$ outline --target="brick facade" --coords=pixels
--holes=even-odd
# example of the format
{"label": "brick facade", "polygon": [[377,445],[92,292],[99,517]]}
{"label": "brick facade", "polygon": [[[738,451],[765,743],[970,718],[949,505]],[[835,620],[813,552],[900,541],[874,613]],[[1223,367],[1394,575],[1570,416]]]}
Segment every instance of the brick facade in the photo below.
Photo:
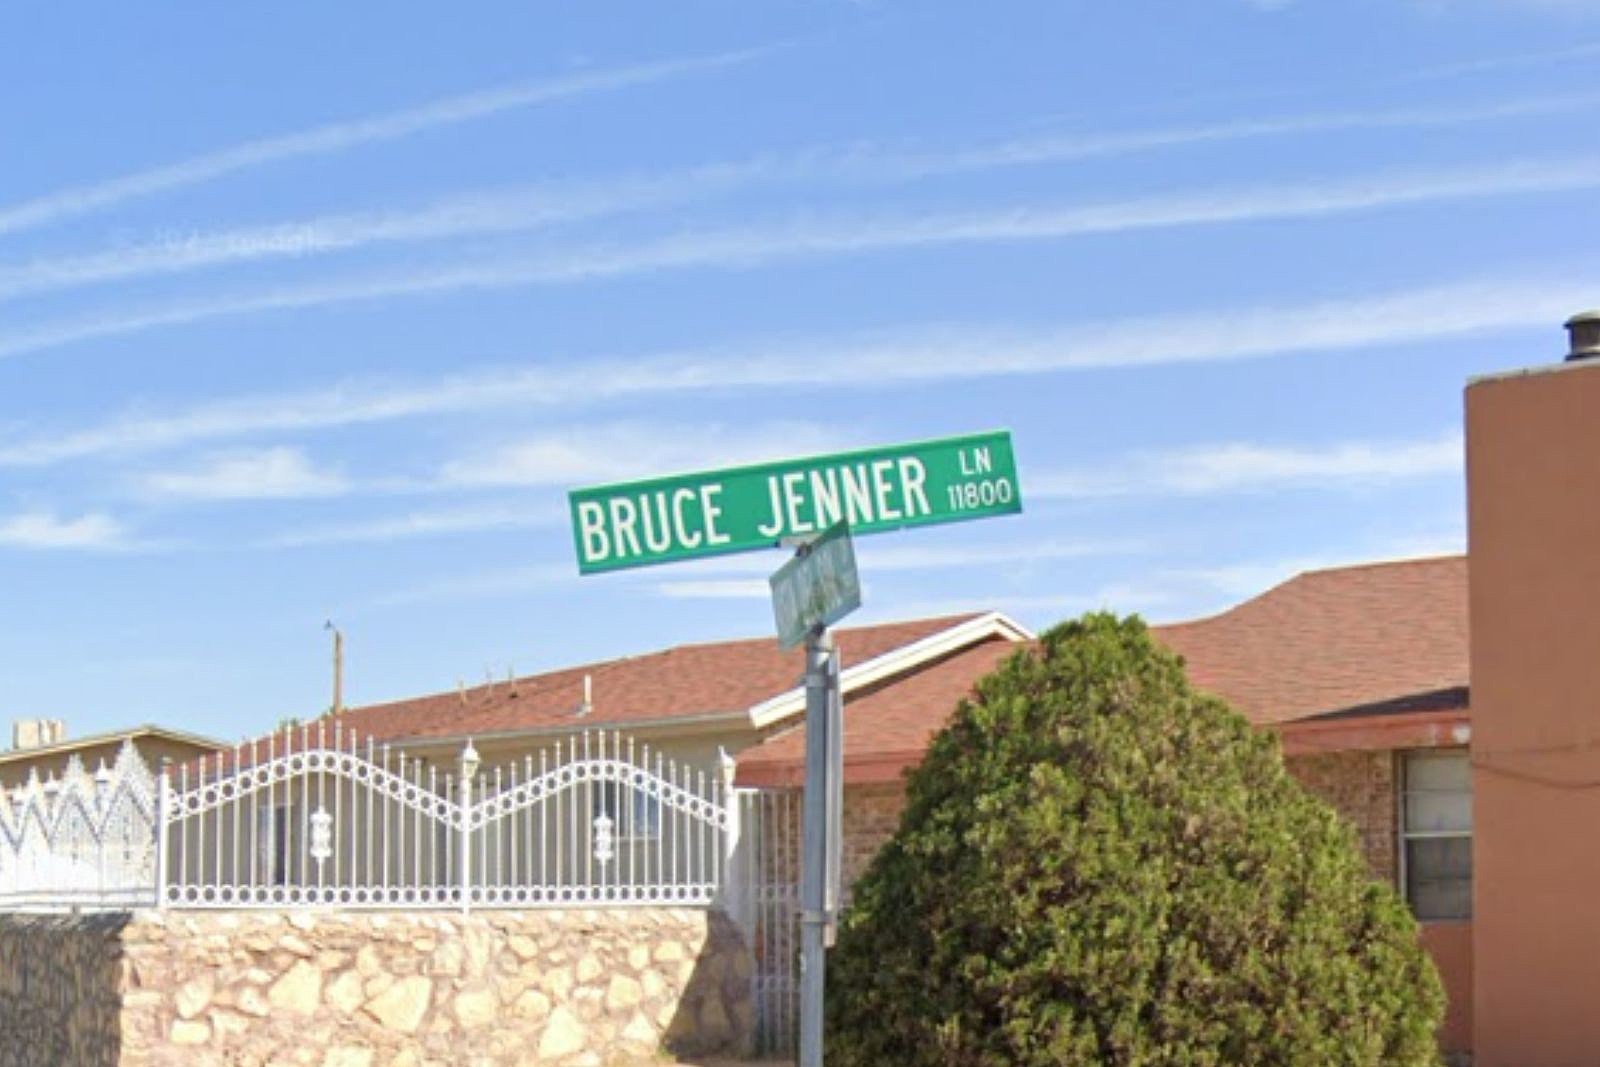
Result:
{"label": "brick facade", "polygon": [[[1308,791],[1331,805],[1356,827],[1366,859],[1375,876],[1394,885],[1397,875],[1397,779],[1394,753],[1387,751],[1354,751],[1290,757],[1285,761],[1289,771]],[[896,831],[905,802],[904,786],[899,783],[853,785],[846,788],[843,818],[843,881],[848,888],[865,870],[874,855]]]}
{"label": "brick facade", "polygon": [[1366,859],[1375,876],[1394,885],[1397,877],[1397,779],[1395,753],[1388,751],[1349,751],[1286,758],[1286,767],[1308,791],[1331,805],[1356,827]]}
{"label": "brick facade", "polygon": [[851,886],[864,872],[877,852],[897,831],[906,800],[904,786],[897,782],[851,786],[846,787],[842,824],[842,881],[846,887]]}

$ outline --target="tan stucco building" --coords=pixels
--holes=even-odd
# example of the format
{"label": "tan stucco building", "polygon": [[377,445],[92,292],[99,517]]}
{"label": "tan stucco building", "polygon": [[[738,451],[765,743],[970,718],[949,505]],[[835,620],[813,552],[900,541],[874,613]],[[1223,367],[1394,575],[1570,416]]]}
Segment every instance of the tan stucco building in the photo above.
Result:
{"label": "tan stucco building", "polygon": [[158,769],[165,763],[181,763],[219,752],[225,747],[223,743],[203,736],[149,724],[72,739],[65,737],[59,723],[51,720],[31,720],[16,724],[13,749],[0,752],[0,788],[11,790],[23,785],[34,775],[45,781],[60,778],[75,757],[90,774],[102,766],[112,767],[124,745],[130,744],[150,769]]}
{"label": "tan stucco building", "polygon": [[1600,823],[1600,448],[1600,315],[1590,313],[1571,322],[1573,357],[1566,363],[1478,380],[1466,392],[1472,620],[1473,772],[1477,842],[1474,913],[1475,1061],[1481,1067],[1573,1067],[1600,1062],[1600,916],[1600,851],[1592,843],[1593,828]]}

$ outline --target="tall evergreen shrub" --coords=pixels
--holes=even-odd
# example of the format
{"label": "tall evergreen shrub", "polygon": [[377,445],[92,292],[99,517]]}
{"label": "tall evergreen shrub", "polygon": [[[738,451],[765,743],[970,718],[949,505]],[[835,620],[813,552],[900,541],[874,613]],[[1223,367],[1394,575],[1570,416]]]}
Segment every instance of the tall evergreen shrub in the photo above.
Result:
{"label": "tall evergreen shrub", "polygon": [[1236,1067],[1435,1064],[1443,995],[1412,918],[1394,891],[1370,877],[1351,827],[1286,774],[1276,740],[1187,682],[1180,659],[1155,643],[1141,621],[1098,614],[1061,625],[978,684],[908,781],[908,805],[898,832],[859,881],[828,967],[828,1061],[831,1067],[1018,1067],[1069,1065]]}

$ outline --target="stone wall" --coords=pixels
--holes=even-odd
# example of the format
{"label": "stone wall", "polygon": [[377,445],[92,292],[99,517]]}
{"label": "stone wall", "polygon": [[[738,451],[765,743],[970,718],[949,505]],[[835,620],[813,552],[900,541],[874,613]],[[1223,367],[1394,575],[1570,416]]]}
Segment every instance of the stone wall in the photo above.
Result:
{"label": "stone wall", "polygon": [[125,968],[121,936],[128,917],[122,913],[78,918],[8,916],[0,921],[0,1067],[42,1067],[50,1065],[96,1066],[116,1063]]}
{"label": "stone wall", "polygon": [[1395,757],[1391,751],[1350,751],[1288,757],[1285,762],[1289,771],[1310,792],[1329,803],[1356,827],[1367,862],[1376,877],[1394,884],[1397,876],[1396,828],[1397,808]]}
{"label": "stone wall", "polygon": [[104,919],[0,919],[0,1067],[47,1064],[212,1067],[426,1067],[651,1063],[665,1049],[687,1053],[743,1053],[753,1037],[752,963],[735,926],[719,913],[690,909],[443,913],[266,913],[139,912],[119,925]]}

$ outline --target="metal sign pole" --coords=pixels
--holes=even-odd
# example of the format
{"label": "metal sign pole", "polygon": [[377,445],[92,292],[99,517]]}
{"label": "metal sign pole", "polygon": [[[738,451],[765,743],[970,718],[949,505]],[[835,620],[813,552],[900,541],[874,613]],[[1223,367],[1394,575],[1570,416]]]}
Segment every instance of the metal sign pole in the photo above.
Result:
{"label": "metal sign pole", "polygon": [[1022,507],[1009,431],[998,431],[906,445],[572,490],[568,495],[580,573],[587,574],[797,543],[798,554],[769,578],[780,649],[787,651],[804,642],[806,650],[806,750],[801,887],[800,1067],[822,1067],[824,957],[841,903],[843,736],[840,669],[829,627],[860,606],[862,597],[851,535],[1018,513]]}
{"label": "metal sign pole", "polygon": [[800,1054],[798,1067],[822,1067],[823,1013],[825,982],[825,938],[828,921],[827,885],[830,871],[828,837],[830,798],[833,791],[830,755],[830,709],[838,683],[832,633],[820,625],[808,633],[806,643],[806,776],[803,800],[803,851],[801,901],[801,985]]}
{"label": "metal sign pole", "polygon": [[827,920],[825,931],[825,947],[831,950],[836,943],[838,918],[842,909],[842,866],[843,756],[844,734],[840,652],[835,646],[830,654],[827,694],[828,751],[825,783],[826,787],[827,816],[826,833],[827,865],[824,891]]}

